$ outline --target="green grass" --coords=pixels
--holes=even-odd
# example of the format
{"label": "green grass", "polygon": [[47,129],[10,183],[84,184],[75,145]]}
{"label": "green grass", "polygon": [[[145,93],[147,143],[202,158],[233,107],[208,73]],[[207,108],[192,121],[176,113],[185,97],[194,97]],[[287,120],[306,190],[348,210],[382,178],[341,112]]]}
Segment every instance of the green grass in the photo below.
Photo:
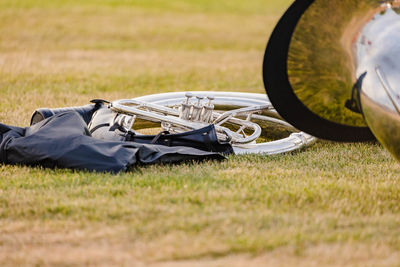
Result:
{"label": "green grass", "polygon": [[[127,173],[115,175],[13,166],[0,166],[0,266],[90,265],[211,266],[356,266],[399,265],[400,168],[388,153],[377,143],[343,144],[322,141],[304,151],[277,156],[236,156],[222,162],[191,163],[176,165],[138,167]],[[118,99],[160,92],[190,90],[218,90],[264,92],[261,74],[262,59],[268,36],[277,20],[290,1],[212,1],[208,0],[100,1],[23,1],[3,0],[0,4],[0,122],[26,126],[34,109],[45,106],[56,107],[86,104],[92,98]]]}

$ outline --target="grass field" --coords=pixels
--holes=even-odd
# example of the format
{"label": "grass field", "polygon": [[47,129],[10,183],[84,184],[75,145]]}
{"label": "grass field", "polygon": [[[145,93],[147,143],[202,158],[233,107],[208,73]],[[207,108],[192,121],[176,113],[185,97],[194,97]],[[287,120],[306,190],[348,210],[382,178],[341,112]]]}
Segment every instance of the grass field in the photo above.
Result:
{"label": "grass field", "polygon": [[[114,175],[0,165],[0,266],[111,266],[400,266],[400,167],[384,149],[376,143],[356,144],[341,144],[321,141],[307,150],[278,156],[245,156],[231,157],[223,162],[188,163],[183,165],[139,167],[128,173]],[[290,1],[274,0],[229,0],[224,1],[202,0],[84,0],[1,0],[0,5],[0,122],[27,127],[33,109],[40,107],[56,107],[86,104],[92,98],[119,99],[166,91],[203,90],[218,90],[264,92],[261,74],[263,52],[273,26]]]}

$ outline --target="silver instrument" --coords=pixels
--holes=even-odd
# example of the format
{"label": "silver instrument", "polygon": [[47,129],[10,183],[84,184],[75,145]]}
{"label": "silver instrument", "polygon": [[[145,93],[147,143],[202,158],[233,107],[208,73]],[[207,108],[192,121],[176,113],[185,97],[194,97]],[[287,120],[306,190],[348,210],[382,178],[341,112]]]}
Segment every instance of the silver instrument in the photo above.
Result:
{"label": "silver instrument", "polygon": [[[144,96],[132,99],[117,100],[111,103],[111,110],[129,117],[121,120],[121,125],[138,130],[146,128],[159,127],[172,133],[179,133],[202,128],[210,124],[214,124],[219,141],[232,143],[235,154],[274,154],[292,151],[308,146],[314,143],[316,139],[312,136],[298,131],[292,126],[280,118],[265,94],[198,91],[200,92],[190,92],[164,93]],[[264,141],[273,130],[292,133],[288,136],[278,140]]]}
{"label": "silver instrument", "polygon": [[269,41],[264,60],[264,79],[268,96],[274,106],[282,117],[297,128],[320,138],[339,141],[364,141],[376,138],[400,161],[400,1],[352,0],[296,0],[278,23]]}
{"label": "silver instrument", "polygon": [[356,74],[359,78],[361,85],[359,89],[359,104],[367,124],[377,139],[400,161],[400,7],[400,3],[388,3],[383,6],[381,11],[376,13],[373,19],[368,22],[363,28],[357,42]]}

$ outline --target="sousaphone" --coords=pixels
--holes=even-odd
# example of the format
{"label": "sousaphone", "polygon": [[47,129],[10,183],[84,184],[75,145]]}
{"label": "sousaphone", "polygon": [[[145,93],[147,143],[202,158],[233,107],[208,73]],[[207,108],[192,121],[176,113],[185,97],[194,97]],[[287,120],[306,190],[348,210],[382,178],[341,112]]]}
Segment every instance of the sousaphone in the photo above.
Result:
{"label": "sousaphone", "polygon": [[400,3],[396,1],[356,0],[298,0],[293,3],[280,20],[270,38],[264,58],[263,73],[266,91],[272,104],[280,115],[296,128],[319,138],[338,141],[365,141],[377,138],[396,158],[400,159],[400,78]]}

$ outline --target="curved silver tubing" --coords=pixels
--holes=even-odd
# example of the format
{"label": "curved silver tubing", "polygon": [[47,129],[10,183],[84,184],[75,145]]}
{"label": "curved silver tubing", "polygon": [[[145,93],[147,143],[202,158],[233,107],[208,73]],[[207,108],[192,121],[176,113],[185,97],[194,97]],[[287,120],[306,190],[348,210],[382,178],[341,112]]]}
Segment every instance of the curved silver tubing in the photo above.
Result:
{"label": "curved silver tubing", "polygon": [[233,146],[235,154],[264,154],[271,155],[289,152],[309,146],[315,143],[316,138],[303,132],[299,132],[297,133],[292,133],[289,137],[274,141],[254,144],[241,145]]}
{"label": "curved silver tubing", "polygon": [[[193,130],[205,127],[210,124],[208,123],[184,120],[175,116],[179,116],[179,112],[174,109],[149,102],[140,101],[133,99],[123,99],[112,102],[111,107],[112,110],[118,113],[123,113],[135,116],[152,121],[158,121],[181,127],[184,129]],[[230,142],[238,144],[246,144],[254,141],[261,135],[262,131],[261,127],[257,124],[250,121],[233,118],[233,116],[263,109],[265,106],[250,107],[239,109],[235,112],[231,112],[231,111],[221,114],[225,118],[229,118],[229,122],[242,126],[245,126],[246,129],[250,129],[254,132],[249,136],[244,137],[240,136],[226,127],[221,126],[217,123],[215,124],[215,128],[218,133],[225,134],[230,137]],[[217,117],[217,113],[212,115]],[[138,107],[143,109],[136,108]]]}
{"label": "curved silver tubing", "polygon": [[[281,118],[275,109],[270,102],[266,94],[251,93],[235,92],[229,92],[223,91],[219,92],[211,91],[190,91],[193,95],[197,95],[201,96],[206,97],[210,95],[214,96],[213,104],[216,110],[225,110],[243,108],[253,106],[263,106],[268,105],[268,107],[262,111],[262,114],[270,116],[281,119]],[[186,98],[185,94],[188,92],[172,92],[168,93],[164,93],[142,96],[133,99],[135,100],[154,103],[159,105],[172,107],[181,104]]]}
{"label": "curved silver tubing", "polygon": [[[215,108],[224,110],[233,109],[222,114],[234,115],[235,116],[240,115],[241,111],[246,115],[246,111],[257,109],[262,111],[261,115],[255,114],[251,117],[259,121],[270,122],[283,126],[292,131],[297,131],[293,126],[282,120],[274,108],[265,94],[230,92],[196,91],[191,91],[192,95],[197,95],[205,97],[211,95],[215,97],[213,101]],[[232,144],[235,154],[263,154],[270,155],[288,152],[312,145],[316,140],[316,138],[303,132],[294,132],[289,137],[274,141],[260,143],[250,142],[234,143]],[[178,106],[186,99],[185,94],[188,92],[174,92],[172,93],[165,93],[149,95],[127,100],[120,100],[112,102],[112,106],[115,111],[122,113],[133,113],[143,117],[147,117],[144,111],[127,105],[132,103],[148,105],[150,107],[158,108],[160,113],[166,113],[174,110],[176,116],[180,113],[172,108]],[[162,121],[166,121],[168,117],[168,122],[187,128],[196,129],[207,125],[203,123],[186,121],[173,116],[166,116],[161,114],[155,114],[154,119]],[[259,137],[258,129],[253,128]],[[238,120],[242,123],[244,120]],[[234,120],[237,118],[230,118]]]}

